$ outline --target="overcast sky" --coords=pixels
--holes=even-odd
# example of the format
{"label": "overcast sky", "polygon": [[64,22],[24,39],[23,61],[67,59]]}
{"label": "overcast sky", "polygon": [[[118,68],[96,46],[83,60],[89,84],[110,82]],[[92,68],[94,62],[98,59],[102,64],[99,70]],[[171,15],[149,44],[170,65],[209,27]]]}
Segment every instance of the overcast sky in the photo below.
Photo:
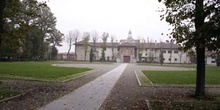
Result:
{"label": "overcast sky", "polygon": [[[129,30],[131,30],[133,38],[137,39],[139,35],[147,40],[147,37],[153,41],[157,40],[158,43],[161,39],[163,41],[169,39],[160,33],[168,33],[169,25],[164,21],[160,21],[160,17],[159,17],[161,13],[157,12],[163,5],[156,0],[48,0],[38,0],[41,1],[47,1],[48,6],[50,7],[52,12],[53,12],[57,19],[57,27],[60,31],[66,35],[70,30],[78,29],[81,33],[84,32],[91,32],[95,29],[100,35],[104,32],[108,32],[110,35],[114,35],[118,41],[121,39],[126,39],[128,35]],[[67,52],[68,48],[64,40],[63,46],[59,48],[59,52]],[[74,50],[72,48],[72,53]]]}

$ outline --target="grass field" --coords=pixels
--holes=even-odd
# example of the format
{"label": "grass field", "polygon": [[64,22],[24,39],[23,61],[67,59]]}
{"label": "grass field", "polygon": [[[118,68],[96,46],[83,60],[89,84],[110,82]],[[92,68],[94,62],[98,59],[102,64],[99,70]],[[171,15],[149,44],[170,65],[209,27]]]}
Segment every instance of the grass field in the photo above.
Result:
{"label": "grass field", "polygon": [[10,97],[20,94],[20,93],[15,91],[11,91],[8,89],[0,85],[0,100]]}
{"label": "grass field", "polygon": [[172,110],[219,110],[220,108],[220,104],[219,99],[217,99],[208,101],[203,100],[197,101],[199,100],[191,101],[174,101],[167,103],[169,102],[163,101],[165,102],[161,101],[151,101],[151,106],[153,110],[161,110],[165,109]]}
{"label": "grass field", "polygon": [[[196,75],[196,71],[194,70],[192,71],[143,71],[143,72],[149,79],[152,83],[160,85],[167,85],[165,84],[172,85],[179,85],[195,84]],[[215,85],[216,85],[220,84],[220,67],[211,66],[207,66],[206,69],[206,84]]]}
{"label": "grass field", "polygon": [[86,68],[62,67],[58,67],[52,66],[50,65],[54,62],[0,62],[0,77],[11,78],[16,78],[34,80],[38,80],[51,81],[62,80],[66,80],[67,78],[71,78],[78,75],[80,73],[91,70],[91,69]]}

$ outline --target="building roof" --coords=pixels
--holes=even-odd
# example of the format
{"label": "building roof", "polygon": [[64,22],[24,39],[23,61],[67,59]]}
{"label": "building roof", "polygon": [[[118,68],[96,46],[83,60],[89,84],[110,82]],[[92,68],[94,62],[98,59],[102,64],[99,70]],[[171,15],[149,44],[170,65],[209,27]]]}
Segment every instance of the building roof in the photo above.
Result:
{"label": "building roof", "polygon": [[138,46],[137,43],[133,43],[126,42],[122,43],[118,46],[121,47],[137,47]]}
{"label": "building roof", "polygon": [[[110,43],[112,42],[107,42],[106,45],[108,47],[113,47],[111,46],[116,47],[135,47],[139,48],[137,47],[147,48],[162,49],[170,49],[170,48],[174,49],[178,49],[180,46],[176,44],[168,43],[163,43],[165,42],[159,43],[138,43],[122,42],[123,43],[116,42]],[[96,47],[100,47],[104,44],[101,42],[97,42],[96,45]],[[78,41],[80,42],[75,43],[75,45],[84,45],[84,42],[82,41]],[[93,42],[89,42],[89,45],[92,46],[93,46]]]}

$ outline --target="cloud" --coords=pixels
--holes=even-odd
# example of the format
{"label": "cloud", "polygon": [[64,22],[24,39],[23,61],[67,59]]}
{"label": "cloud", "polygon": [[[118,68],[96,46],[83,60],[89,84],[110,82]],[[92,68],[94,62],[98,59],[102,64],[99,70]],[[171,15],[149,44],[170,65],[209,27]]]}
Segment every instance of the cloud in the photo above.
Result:
{"label": "cloud", "polygon": [[[71,30],[78,29],[82,32],[85,31],[90,32],[93,30],[97,30],[100,34],[103,32],[109,32],[110,34],[114,34],[117,38],[115,39],[123,39],[127,38],[128,32],[130,28],[134,38],[139,38],[136,36],[140,36],[145,38],[149,37],[155,40],[165,40],[169,38],[160,35],[163,33],[167,33],[170,26],[164,21],[160,21],[160,16],[159,18],[160,13],[157,12],[158,8],[164,6],[156,0],[49,0],[48,4],[54,14],[57,18],[57,28],[65,34]],[[62,52],[67,51],[67,47],[64,41],[64,46],[61,50],[59,47],[59,51]]]}

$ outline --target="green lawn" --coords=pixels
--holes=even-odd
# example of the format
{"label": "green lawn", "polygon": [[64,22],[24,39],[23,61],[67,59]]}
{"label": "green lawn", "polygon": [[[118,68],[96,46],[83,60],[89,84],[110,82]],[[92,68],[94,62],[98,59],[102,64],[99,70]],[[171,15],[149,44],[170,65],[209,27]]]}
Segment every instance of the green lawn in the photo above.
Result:
{"label": "green lawn", "polygon": [[0,85],[0,100],[2,100],[9,97],[15,96],[21,94],[19,92],[11,91],[8,89]]}
{"label": "green lawn", "polygon": [[[182,84],[180,85],[189,84],[195,84],[196,75],[196,71],[195,70],[193,71],[143,71],[143,72],[149,79],[152,83],[160,85],[166,84],[171,85]],[[206,84],[215,85],[216,85],[220,84],[220,67],[211,66],[207,66],[206,69]]]}
{"label": "green lawn", "polygon": [[35,80],[44,80],[48,81],[65,80],[69,78],[71,78],[78,75],[83,72],[91,70],[92,69],[84,68],[65,67],[58,67],[52,66],[50,65],[54,62],[0,62],[0,77],[4,77],[9,78],[7,77],[13,78],[17,78]]}
{"label": "green lawn", "polygon": [[220,100],[218,99],[217,99],[213,101],[198,100],[194,101],[174,101],[167,103],[169,102],[163,101],[165,102],[161,101],[151,101],[150,104],[153,110],[162,110],[166,109],[171,110],[219,110],[220,108]]}

